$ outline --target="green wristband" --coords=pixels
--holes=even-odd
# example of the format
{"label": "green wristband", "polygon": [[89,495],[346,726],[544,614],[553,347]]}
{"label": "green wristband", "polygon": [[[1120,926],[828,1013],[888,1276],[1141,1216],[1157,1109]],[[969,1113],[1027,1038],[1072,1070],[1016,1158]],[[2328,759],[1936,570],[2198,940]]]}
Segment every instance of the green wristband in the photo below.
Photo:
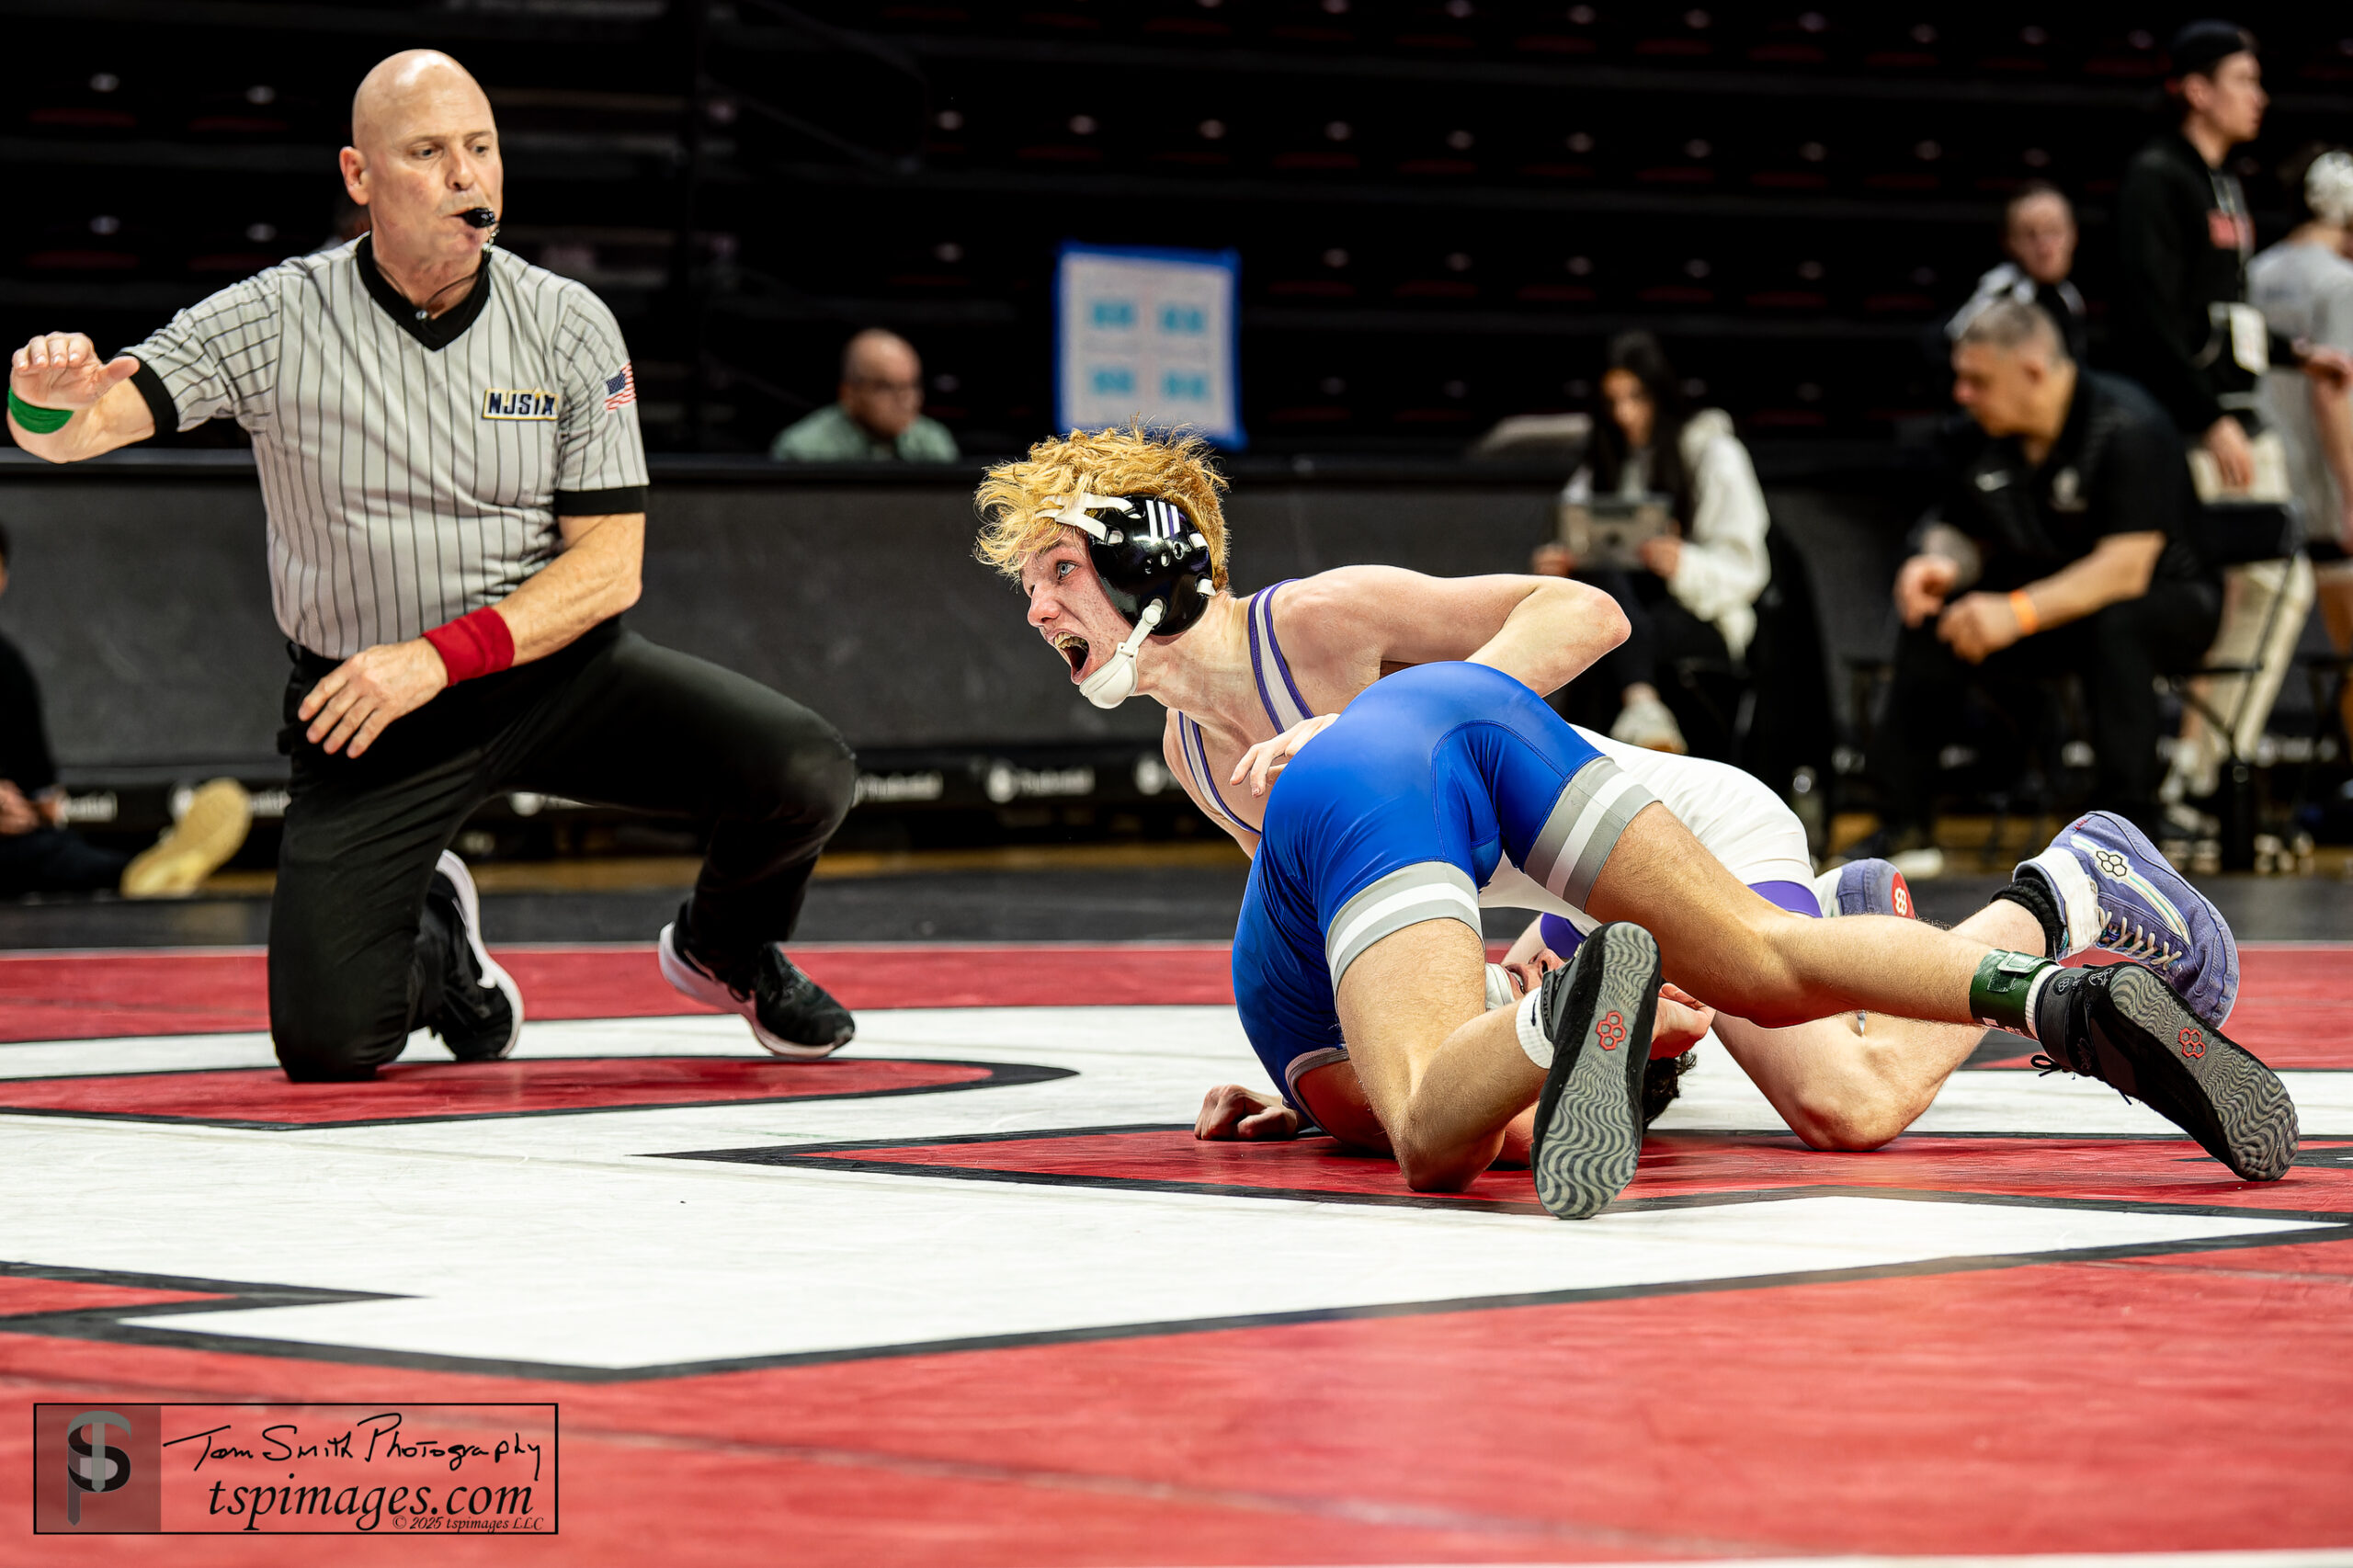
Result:
{"label": "green wristband", "polygon": [[28,403],[18,396],[12,386],[7,391],[6,403],[8,411],[21,427],[31,434],[45,435],[63,427],[74,417],[74,411],[50,409]]}
{"label": "green wristband", "polygon": [[2042,971],[2059,967],[2050,960],[2036,956],[1996,949],[1987,954],[1975,971],[1970,989],[1970,1006],[1974,1017],[1986,1026],[2033,1035],[2027,1007],[2036,980]]}

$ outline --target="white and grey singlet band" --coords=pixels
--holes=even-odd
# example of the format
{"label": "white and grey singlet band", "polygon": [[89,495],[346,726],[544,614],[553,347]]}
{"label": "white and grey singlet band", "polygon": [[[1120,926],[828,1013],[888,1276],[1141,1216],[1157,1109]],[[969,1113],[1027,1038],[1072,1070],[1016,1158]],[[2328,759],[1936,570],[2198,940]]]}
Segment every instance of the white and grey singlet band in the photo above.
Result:
{"label": "white and grey singlet band", "polygon": [[1564,786],[1522,869],[1550,892],[1574,907],[1583,909],[1615,844],[1634,815],[1657,801],[1654,795],[1608,756],[1597,756],[1579,769]]}
{"label": "white and grey singlet band", "polygon": [[1477,891],[1468,875],[1449,862],[1430,861],[1409,866],[1382,877],[1358,892],[1344,904],[1326,929],[1326,956],[1336,994],[1347,967],[1373,943],[1409,926],[1438,918],[1457,918],[1483,937]]}
{"label": "white and grey singlet band", "polygon": [[1300,1082],[1302,1077],[1321,1067],[1347,1060],[1346,1046],[1336,1046],[1303,1052],[1285,1064],[1286,1086],[1294,1104],[1304,1106],[1300,1097]]}

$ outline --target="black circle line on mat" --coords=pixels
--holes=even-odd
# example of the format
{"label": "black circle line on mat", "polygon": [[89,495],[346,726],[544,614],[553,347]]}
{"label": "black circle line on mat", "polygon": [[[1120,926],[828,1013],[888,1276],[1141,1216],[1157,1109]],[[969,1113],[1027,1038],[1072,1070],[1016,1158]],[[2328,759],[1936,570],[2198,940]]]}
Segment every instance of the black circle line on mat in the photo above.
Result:
{"label": "black circle line on mat", "polygon": [[[1312,1324],[1913,1278],[2353,1240],[2353,1215],[2277,1214],[2250,1210],[2190,1209],[2187,1211],[2245,1218],[2287,1218],[2322,1221],[2312,1230],[1943,1258],[1768,1274],[1128,1324],[620,1368],[469,1358],[156,1327],[120,1320],[225,1312],[247,1306],[325,1304],[331,1301],[403,1298],[359,1292],[322,1292],[301,1288],[171,1279],[165,1288],[219,1290],[224,1301],[79,1309],[0,1319],[0,1331],[73,1340],[307,1361],[595,1384],[639,1382],[802,1366]],[[1910,1192],[1878,1188],[1821,1187],[1706,1195],[1711,1200],[1731,1203],[1813,1196],[1897,1197],[1927,1201],[1983,1202],[1984,1195]],[[151,1287],[166,1283],[159,1277],[0,1262],[0,1274]],[[2036,1205],[2173,1212],[2186,1206],[2035,1200]]]}
{"label": "black circle line on mat", "polygon": [[[1027,1063],[913,1058],[858,1057],[829,1060],[842,1066],[855,1062],[983,1069],[982,1077],[946,1084],[918,1085],[827,1094],[801,1094],[550,1108],[517,1110],[463,1111],[301,1122],[10,1105],[5,1101],[7,1085],[125,1078],[155,1078],[222,1072],[276,1072],[276,1068],[188,1068],[142,1073],[99,1073],[0,1080],[0,1116],[29,1116],[212,1127],[268,1131],[331,1131],[344,1129],[432,1123],[877,1098],[1026,1085],[1078,1075],[1077,1070]],[[534,1057],[495,1063],[422,1062],[413,1064],[464,1070],[478,1066],[513,1066],[534,1062],[738,1061],[790,1074],[823,1068],[823,1062],[794,1062],[771,1057],[583,1056],[579,1057]]]}
{"label": "black circle line on mat", "polygon": [[[1540,1203],[1401,1191],[1373,1192],[1060,1172],[844,1157],[854,1151],[913,1150],[1004,1142],[1046,1142],[1060,1138],[1187,1131],[1189,1124],[1126,1125],[1000,1131],[927,1138],[779,1145],[657,1154],[654,1157],[1019,1185],[1154,1192],[1356,1206],[1417,1209],[1495,1214],[1546,1214]],[[2353,1210],[2322,1210],[1860,1185],[1794,1182],[1785,1187],[1719,1189],[1618,1199],[1606,1212],[1636,1212],[1774,1201],[1798,1197],[1858,1197],[2011,1207],[2293,1221],[2324,1225],[2353,1225]],[[2177,1136],[2119,1135],[2097,1141],[2127,1143],[2189,1141]],[[2040,1135],[1984,1134],[2026,1142]],[[2177,1250],[2200,1250],[2198,1244],[2185,1243]]]}
{"label": "black circle line on mat", "polygon": [[[840,1170],[1012,1184],[1074,1187],[1509,1214],[1544,1214],[1539,1202],[1400,1192],[1368,1192],[1097,1174],[1089,1175],[841,1157],[862,1153],[1188,1131],[1190,1123],[1131,1123],[949,1134],[918,1139],[887,1138],[655,1153],[645,1157]],[[2353,1222],[2353,1211],[2258,1209],[2235,1206],[1918,1189],[1892,1187],[1820,1184],[1752,1189],[1722,1189],[1617,1200],[1609,1211],[1631,1211],[1767,1200],[1796,1193],[1897,1197],[1927,1201],[1987,1202],[2019,1207],[2082,1208],[2197,1216],[2240,1215],[2265,1218]],[[2353,1167],[2353,1142],[2306,1143],[2295,1165],[2318,1169]],[[1671,1131],[1666,1137],[1729,1142],[1764,1138],[1794,1139],[1784,1129],[1746,1131],[1698,1130]],[[2063,1134],[2063,1142],[2124,1144],[2189,1142],[2180,1133]],[[2046,1143],[2063,1135],[1974,1131],[1905,1134],[1906,1137]],[[1330,1152],[1341,1157],[1374,1160],[1381,1157],[1336,1148]],[[2185,1156],[2180,1164],[2208,1163],[2211,1157],[2200,1153]],[[1298,1142],[1321,1142],[1323,1134],[1310,1133]]]}

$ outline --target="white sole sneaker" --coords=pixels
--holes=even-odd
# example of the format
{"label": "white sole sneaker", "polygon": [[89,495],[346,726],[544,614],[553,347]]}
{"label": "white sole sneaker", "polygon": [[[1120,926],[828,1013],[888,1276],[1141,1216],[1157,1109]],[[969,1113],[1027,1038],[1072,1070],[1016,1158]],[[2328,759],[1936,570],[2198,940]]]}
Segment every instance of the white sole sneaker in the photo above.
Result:
{"label": "white sole sneaker", "polygon": [[232,779],[214,779],[195,790],[184,815],[150,847],[130,862],[119,879],[121,895],[135,899],[183,897],[195,893],[206,879],[235,855],[248,835],[252,818],[250,795]]}
{"label": "white sole sneaker", "polygon": [[493,1057],[472,1060],[502,1060],[509,1056],[517,1044],[524,1020],[524,1010],[518,986],[508,972],[490,957],[481,937],[478,891],[467,867],[454,853],[444,850],[436,863],[436,872],[449,879],[455,889],[461,916],[461,923],[470,951],[482,976],[484,989],[497,989],[507,1001],[514,1024],[503,1047]]}
{"label": "white sole sneaker", "polygon": [[738,993],[692,962],[677,948],[675,922],[663,927],[657,945],[658,962],[663,976],[676,991],[691,999],[745,1018],[757,1043],[772,1054],[791,1060],[816,1061],[833,1055],[847,1040],[822,1045],[809,1045],[784,1040],[765,1029],[757,1016],[756,998]]}

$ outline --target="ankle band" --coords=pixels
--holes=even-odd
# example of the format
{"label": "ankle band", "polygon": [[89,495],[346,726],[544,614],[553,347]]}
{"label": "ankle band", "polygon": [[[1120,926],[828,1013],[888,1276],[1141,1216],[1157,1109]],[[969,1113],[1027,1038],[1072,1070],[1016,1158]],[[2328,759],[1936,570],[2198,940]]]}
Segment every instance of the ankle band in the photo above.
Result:
{"label": "ankle band", "polygon": [[1537,1018],[1544,989],[1540,987],[1527,994],[1514,1012],[1515,1033],[1521,1050],[1538,1068],[1549,1072],[1554,1061],[1555,1049]]}
{"label": "ankle band", "polygon": [[1977,968],[1971,983],[1969,996],[1972,1014],[1980,1023],[2035,1039],[2029,1006],[2040,980],[2060,967],[2048,959],[1996,949],[1988,953]]}

